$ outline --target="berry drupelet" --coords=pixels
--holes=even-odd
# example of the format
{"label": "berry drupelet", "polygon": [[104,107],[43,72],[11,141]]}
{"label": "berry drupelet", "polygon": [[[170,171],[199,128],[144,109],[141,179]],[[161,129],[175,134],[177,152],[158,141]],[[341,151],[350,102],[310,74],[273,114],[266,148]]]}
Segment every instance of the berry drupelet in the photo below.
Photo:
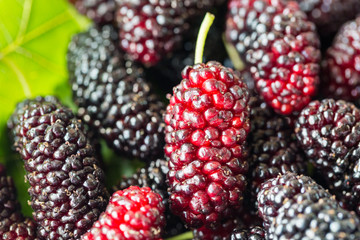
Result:
{"label": "berry drupelet", "polygon": [[104,24],[113,22],[113,21],[115,17],[115,11],[116,9],[115,0],[71,0],[71,1],[75,6],[80,13],[85,15],[89,18],[91,19],[98,24]]}
{"label": "berry drupelet", "polygon": [[115,192],[112,196],[104,213],[102,213],[98,220],[89,231],[80,239],[85,240],[130,239],[128,240],[139,239],[137,240],[145,239],[150,240],[161,239],[162,229],[165,223],[164,212],[164,207],[161,196],[147,187],[130,186],[129,188]]}
{"label": "berry drupelet", "polygon": [[182,73],[183,79],[179,85],[175,87],[164,117],[166,125],[165,133],[165,154],[169,160],[169,169],[168,178],[170,189],[170,206],[173,212],[182,217],[183,221],[190,227],[197,228],[204,225],[209,228],[215,228],[219,225],[221,220],[231,217],[238,210],[242,207],[243,194],[246,186],[246,176],[249,167],[246,159],[245,140],[250,129],[249,116],[249,93],[245,83],[230,69],[223,66],[217,62],[200,63],[202,59],[202,54],[207,32],[213,20],[211,14],[207,14],[200,29],[195,57],[196,65],[186,67]]}
{"label": "berry drupelet", "polygon": [[247,142],[249,146],[249,161],[251,177],[251,189],[252,193],[255,198],[261,184],[267,180],[275,177],[280,174],[284,174],[289,171],[300,174],[305,174],[307,167],[307,163],[303,155],[301,146],[298,143],[291,123],[291,119],[287,117],[275,114],[275,112],[263,101],[261,97],[254,93],[250,99],[250,103],[251,115],[250,113],[251,130],[247,139]]}
{"label": "berry drupelet", "polygon": [[182,40],[182,36],[189,27],[189,19],[203,12],[213,6],[222,3],[224,0],[161,0],[140,0],[136,1],[132,0],[116,0],[118,5],[118,9],[116,13],[116,17],[120,31],[120,46],[134,59],[148,65],[154,65],[164,56],[176,49]]}
{"label": "berry drupelet", "polygon": [[34,211],[33,216],[38,225],[37,234],[39,238],[54,239],[77,239],[87,231],[97,219],[106,206],[108,197],[107,191],[104,185],[104,173],[99,166],[99,162],[94,156],[94,149],[89,143],[83,123],[75,117],[71,110],[61,105],[56,98],[49,96],[44,98],[40,97],[30,100],[26,100],[18,104],[16,109],[8,122],[8,126],[15,140],[14,145],[23,158],[27,174],[26,178],[30,185],[29,192],[31,199],[30,204]]}
{"label": "berry drupelet", "polygon": [[126,59],[123,53],[118,50],[117,43],[118,38],[116,30],[108,24],[100,28],[92,27],[88,31],[74,36],[68,48],[68,66],[74,101],[79,107],[78,115],[107,141],[108,145],[118,152],[143,159],[150,158],[162,154],[164,133],[164,125],[162,115],[164,106],[151,91],[151,87],[143,77],[143,69]]}
{"label": "berry drupelet", "polygon": [[295,124],[295,131],[298,139],[309,159],[323,176],[331,192],[336,195],[342,206],[351,210],[356,210],[360,215],[360,177],[359,179],[360,164],[359,160],[360,156],[360,110],[350,103],[341,100],[325,99],[321,101],[313,101],[302,111]]}
{"label": "berry drupelet", "polygon": [[297,2],[290,2],[286,5],[278,1],[262,0],[252,0],[248,1],[240,0],[230,0],[228,4],[228,13],[226,25],[226,37],[227,41],[234,45],[236,49],[246,62],[255,81],[256,88],[267,104],[273,108],[276,112],[287,115],[300,111],[310,102],[311,98],[316,92],[317,86],[319,82],[320,41],[317,35],[315,25],[307,19],[306,15],[300,11]]}
{"label": "berry drupelet", "polygon": [[279,215],[276,217],[269,230],[269,240],[281,240],[290,239],[294,240],[321,239],[353,240],[360,239],[360,222],[354,213],[343,209],[334,201],[321,199],[318,201],[314,202],[310,200],[305,200],[299,203],[295,203],[290,201],[285,203],[281,209]]}
{"label": "berry drupelet", "polygon": [[323,62],[323,67],[324,95],[330,97],[359,103],[360,93],[360,50],[358,46],[360,39],[360,17],[359,17],[353,21],[346,23],[341,29],[337,35],[331,47],[327,50],[325,59]]}
{"label": "berry drupelet", "polygon": [[29,219],[25,219],[21,212],[21,208],[16,195],[16,191],[12,177],[7,176],[5,168],[1,163],[0,165],[0,239],[9,240],[15,239],[30,240],[34,240],[36,237],[36,226],[34,222]]}
{"label": "berry drupelet", "polygon": [[166,183],[166,176],[169,170],[167,161],[161,159],[157,159],[157,160],[150,162],[149,166],[140,169],[131,177],[127,178],[123,178],[119,184],[113,188],[115,191],[119,190],[123,190],[131,186],[149,187],[155,192],[159,194],[162,198],[165,209],[166,226],[164,229],[162,237],[174,236],[179,234],[185,232],[185,227],[182,223],[180,218],[171,213],[169,206],[169,198],[168,187]]}
{"label": "berry drupelet", "polygon": [[320,199],[326,199],[336,202],[329,193],[319,185],[315,181],[309,177],[288,172],[275,178],[270,179],[263,183],[257,196],[257,200],[258,210],[260,217],[264,220],[263,225],[268,230],[271,224],[281,211],[280,210],[286,201],[292,200],[296,202],[300,202],[306,199],[316,202]]}

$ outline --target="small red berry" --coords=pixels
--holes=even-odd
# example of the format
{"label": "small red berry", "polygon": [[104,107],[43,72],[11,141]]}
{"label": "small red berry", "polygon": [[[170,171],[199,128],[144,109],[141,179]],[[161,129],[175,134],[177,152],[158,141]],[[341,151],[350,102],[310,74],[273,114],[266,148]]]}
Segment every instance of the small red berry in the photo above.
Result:
{"label": "small red berry", "polygon": [[137,240],[146,239],[150,240],[155,239],[161,239],[162,228],[165,224],[164,209],[165,211],[161,196],[157,193],[154,192],[148,187],[131,186],[124,190],[120,190],[114,193],[111,198],[105,212],[101,214],[98,221],[92,227],[89,232],[82,236],[82,240],[102,240],[113,239],[118,240],[122,239]]}

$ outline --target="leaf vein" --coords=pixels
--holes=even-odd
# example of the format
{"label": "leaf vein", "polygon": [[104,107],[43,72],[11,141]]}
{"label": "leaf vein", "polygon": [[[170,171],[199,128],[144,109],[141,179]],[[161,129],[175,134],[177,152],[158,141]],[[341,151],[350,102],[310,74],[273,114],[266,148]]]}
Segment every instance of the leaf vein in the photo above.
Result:
{"label": "leaf vein", "polygon": [[3,63],[4,63],[14,72],[18,79],[23,89],[24,93],[27,98],[30,98],[31,96],[31,91],[29,86],[27,82],[25,77],[19,68],[13,62],[8,59],[3,59]]}
{"label": "leaf vein", "polygon": [[25,34],[29,21],[31,13],[32,5],[32,0],[25,0],[24,6],[23,7],[23,11],[20,24],[19,30],[15,41],[23,35]]}
{"label": "leaf vein", "polygon": [[14,51],[20,46],[30,41],[55,28],[68,21],[72,18],[69,14],[69,10],[67,10],[53,18],[49,21],[41,25],[25,35],[19,38],[5,48],[3,49],[1,57],[3,58],[10,53]]}
{"label": "leaf vein", "polygon": [[39,54],[31,50],[24,47],[17,47],[19,48],[15,51],[19,54],[35,62],[40,66],[41,66],[49,71],[60,75],[65,78],[66,76],[66,74],[63,69],[58,66],[58,65],[54,63],[50,60]]}

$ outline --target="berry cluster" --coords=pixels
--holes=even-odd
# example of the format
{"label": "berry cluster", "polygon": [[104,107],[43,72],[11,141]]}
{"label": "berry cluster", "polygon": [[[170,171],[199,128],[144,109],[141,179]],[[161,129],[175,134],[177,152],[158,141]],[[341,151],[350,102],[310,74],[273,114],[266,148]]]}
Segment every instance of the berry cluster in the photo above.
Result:
{"label": "berry cluster", "polygon": [[[6,175],[4,166],[0,164],[0,239],[80,239],[84,240],[133,239],[159,240],[181,234],[197,240],[215,240],[360,239],[360,110],[357,106],[360,102],[360,17],[354,18],[360,11],[360,1],[354,0],[70,0],[77,9],[95,22],[86,32],[74,35],[68,47],[67,64],[74,103],[77,107],[76,115],[55,97],[49,96],[26,99],[18,104],[7,124],[14,148],[23,159],[33,215],[33,220],[22,215],[12,179]],[[142,161],[144,165],[131,176],[119,176],[110,198],[105,183],[105,173],[101,168],[108,163],[100,161],[103,140],[120,156]],[[199,18],[209,9],[222,19],[215,24],[216,30],[208,31],[215,17],[208,12],[200,26]],[[172,87],[168,105],[164,104],[165,95],[160,95],[168,86]],[[207,32],[210,43],[203,54]],[[332,46],[326,48],[337,30]],[[321,50],[326,53],[321,60]]]}

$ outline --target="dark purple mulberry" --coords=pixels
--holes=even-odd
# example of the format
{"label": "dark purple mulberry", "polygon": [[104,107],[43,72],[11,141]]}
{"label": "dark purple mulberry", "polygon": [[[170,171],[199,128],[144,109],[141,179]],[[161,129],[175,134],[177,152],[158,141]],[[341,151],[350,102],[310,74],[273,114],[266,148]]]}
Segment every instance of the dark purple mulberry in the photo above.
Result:
{"label": "dark purple mulberry", "polygon": [[19,239],[24,240],[34,240],[36,237],[36,226],[34,222],[29,219],[25,219],[21,212],[21,208],[17,198],[15,186],[12,178],[6,175],[6,171],[4,166],[0,163],[0,239],[7,240]]}
{"label": "dark purple mulberry", "polygon": [[250,99],[251,116],[250,114],[251,130],[247,139],[249,147],[249,161],[251,177],[251,190],[255,199],[259,189],[260,185],[268,179],[276,177],[280,174],[284,174],[289,171],[299,174],[304,174],[307,169],[307,163],[303,155],[301,146],[298,143],[289,117],[277,115],[255,92]]}
{"label": "dark purple mulberry", "polygon": [[32,100],[26,100],[18,104],[16,109],[8,122],[12,135],[16,136],[15,141],[16,148],[23,158],[27,173],[26,177],[30,184],[29,192],[31,199],[31,206],[34,210],[33,215],[34,219],[38,224],[38,234],[39,238],[56,239],[77,239],[88,230],[97,219],[106,206],[108,198],[108,193],[104,185],[104,173],[99,166],[99,162],[94,156],[94,149],[89,143],[82,121],[75,118],[71,110],[61,105],[55,97],[38,97]]}
{"label": "dark purple mulberry", "polygon": [[350,212],[341,208],[335,201],[321,199],[318,201],[314,202],[310,200],[305,200],[299,203],[295,203],[291,201],[285,203],[283,207],[279,210],[279,214],[273,221],[269,230],[269,240],[279,240],[290,239],[294,240],[315,239],[330,239],[355,240],[360,239],[360,221],[353,212]]}
{"label": "dark purple mulberry", "polygon": [[104,138],[111,147],[117,151],[132,156],[147,159],[161,154],[164,143],[164,126],[162,115],[164,106],[151,91],[151,87],[143,77],[143,69],[126,59],[123,53],[119,51],[116,42],[118,38],[117,33],[112,26],[106,25],[99,29],[94,27],[85,32],[74,36],[68,50],[68,66],[74,101],[80,107],[78,112],[79,116]]}
{"label": "dark purple mulberry", "polygon": [[260,191],[257,196],[257,201],[258,209],[260,217],[264,220],[264,227],[268,229],[280,211],[279,209],[283,206],[286,201],[293,200],[297,202],[303,201],[306,199],[316,202],[320,199],[332,199],[335,203],[335,199],[324,189],[313,180],[309,177],[288,172],[275,178],[270,179],[261,185]]}
{"label": "dark purple mulberry", "polygon": [[302,146],[307,156],[324,178],[330,191],[335,194],[343,207],[351,210],[355,210],[360,214],[360,174],[360,110],[350,103],[340,100],[336,101],[332,99],[323,99],[325,100],[311,102],[301,113],[296,122],[296,126],[295,130],[298,140]]}

